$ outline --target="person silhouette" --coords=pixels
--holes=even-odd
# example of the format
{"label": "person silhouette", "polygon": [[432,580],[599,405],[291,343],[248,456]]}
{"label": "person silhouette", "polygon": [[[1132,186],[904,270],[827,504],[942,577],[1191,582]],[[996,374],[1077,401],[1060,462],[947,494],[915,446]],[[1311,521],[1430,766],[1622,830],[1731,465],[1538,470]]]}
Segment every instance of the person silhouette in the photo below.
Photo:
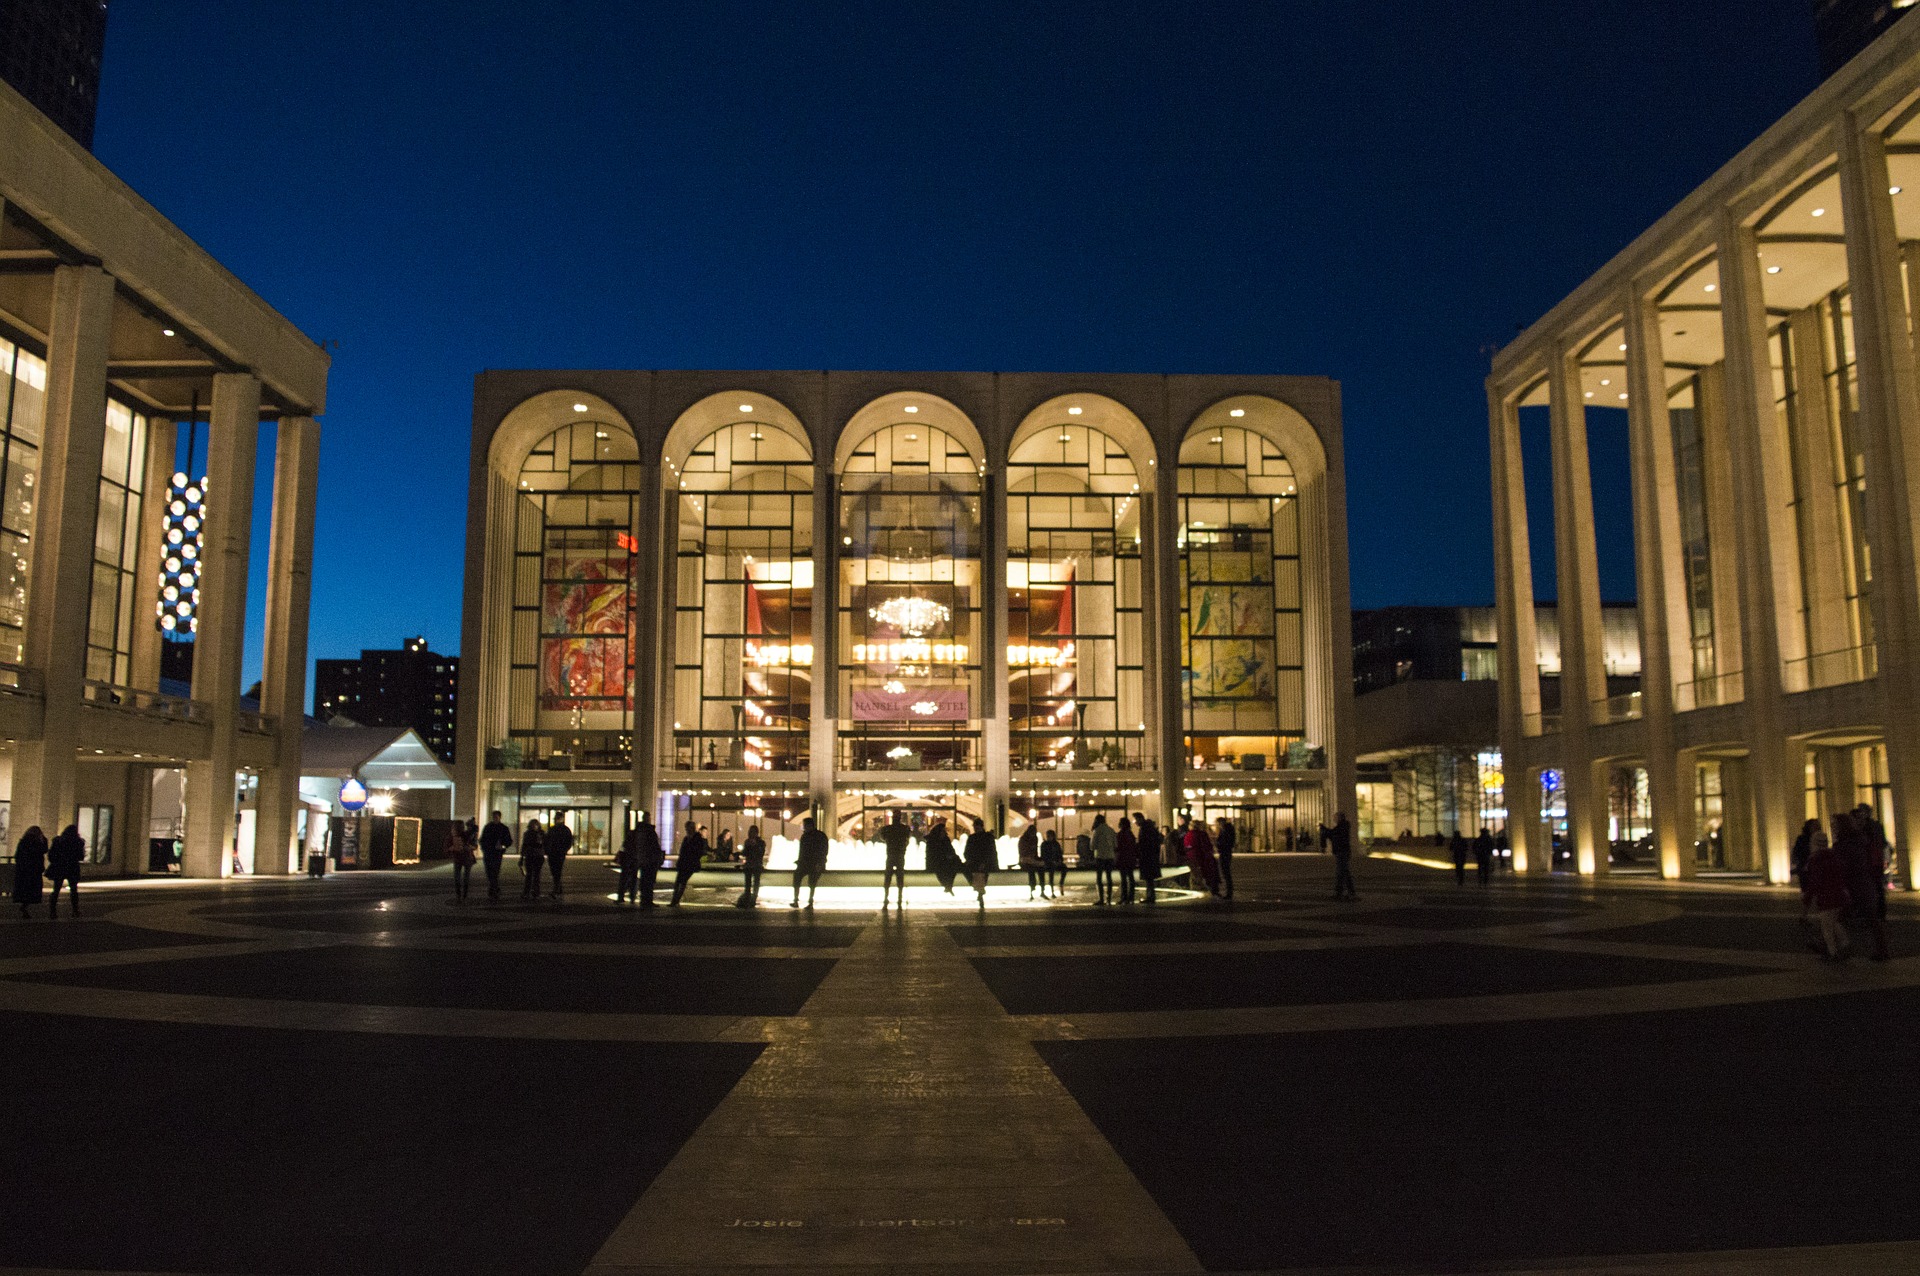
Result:
{"label": "person silhouette", "polygon": [[882,827],[879,838],[884,847],[883,891],[882,908],[886,907],[890,885],[895,890],[899,907],[904,907],[905,859],[913,835],[905,822],[904,812],[896,808],[889,823]]}

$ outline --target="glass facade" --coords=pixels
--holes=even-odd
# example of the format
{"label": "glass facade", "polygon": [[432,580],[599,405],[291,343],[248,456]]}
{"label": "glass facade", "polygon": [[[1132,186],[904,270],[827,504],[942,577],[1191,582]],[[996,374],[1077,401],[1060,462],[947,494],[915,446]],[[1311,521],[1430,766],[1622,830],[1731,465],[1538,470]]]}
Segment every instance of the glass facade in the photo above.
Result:
{"label": "glass facade", "polygon": [[1691,669],[1675,671],[1679,680],[1707,681],[1719,672],[1715,647],[1714,584],[1701,427],[1699,378],[1690,378],[1668,401],[1673,444],[1680,537],[1680,553],[1692,663]]}
{"label": "glass facade", "polygon": [[539,761],[549,768],[627,766],[633,706],[634,579],[639,546],[637,515],[640,473],[633,437],[621,425],[583,421],[559,429],[534,447],[520,470],[515,503],[507,764]]}
{"label": "glass facade", "polygon": [[0,337],[0,497],[0,662],[19,663],[23,657],[24,630],[31,568],[31,546],[46,392],[46,365],[43,359]]}
{"label": "glass facade", "polygon": [[838,767],[846,770],[978,770],[981,766],[981,463],[957,438],[938,427],[908,421],[882,426],[855,445],[840,478],[838,529],[841,539],[837,592],[840,724]]}
{"label": "glass facade", "polygon": [[109,399],[99,488],[86,667],[88,680],[122,686],[132,682],[132,636],[135,623],[153,623],[146,606],[138,603],[137,563],[143,501],[148,418],[117,401]]}
{"label": "glass facade", "polygon": [[1063,418],[1062,424],[1046,426],[1013,450],[1008,471],[1008,644],[1010,761],[1014,770],[1073,769],[1136,769],[1147,764],[1144,677],[1141,505],[1136,467],[1121,446],[1105,434]]}
{"label": "glass facade", "polygon": [[673,765],[680,769],[805,771],[808,765],[813,663],[812,464],[806,445],[772,424],[743,421],[727,425],[698,444],[687,457],[678,490],[674,649]]}
{"label": "glass facade", "polygon": [[1194,432],[1181,449],[1179,472],[1179,579],[1183,734],[1192,767],[1257,770],[1289,763],[1290,746],[1305,741],[1304,662],[1298,497],[1293,467],[1271,439],[1236,426]]}
{"label": "glass facade", "polygon": [[1849,294],[1843,288],[1823,302],[1821,310],[1825,340],[1823,368],[1831,411],[1828,415],[1839,520],[1840,564],[1846,608],[1848,647],[1858,648],[1874,642],[1870,600],[1873,563],[1867,536],[1865,461],[1858,433],[1858,385]]}

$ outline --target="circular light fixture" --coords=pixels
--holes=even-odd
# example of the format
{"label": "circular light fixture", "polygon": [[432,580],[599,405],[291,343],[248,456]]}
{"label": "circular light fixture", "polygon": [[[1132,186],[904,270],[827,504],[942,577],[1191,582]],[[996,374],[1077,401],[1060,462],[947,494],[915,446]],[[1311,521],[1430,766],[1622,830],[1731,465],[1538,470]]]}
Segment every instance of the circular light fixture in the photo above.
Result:
{"label": "circular light fixture", "polygon": [[1617,347],[1618,351],[1624,353],[1627,349],[1626,343],[1622,342]]}
{"label": "circular light fixture", "polygon": [[1062,444],[1071,442],[1071,437],[1070,433],[1063,431],[1058,437],[1058,441],[1064,443]]}
{"label": "circular light fixture", "polygon": [[1245,416],[1245,410],[1241,408],[1230,409],[1229,415],[1237,419]]}
{"label": "circular light fixture", "polygon": [[1068,407],[1067,411],[1068,415],[1082,415],[1083,409],[1078,406]]}
{"label": "circular light fixture", "polygon": [[572,410],[578,413],[584,413],[588,410],[588,406],[583,403],[576,403],[572,405]]}
{"label": "circular light fixture", "polygon": [[908,414],[917,414],[919,408],[914,405],[908,405],[903,408],[904,412]]}
{"label": "circular light fixture", "polygon": [[1817,218],[1824,216],[1827,210],[1824,207],[1820,208],[1811,209],[1810,216]]}
{"label": "circular light fixture", "polygon": [[951,619],[951,610],[945,605],[917,595],[893,596],[868,609],[870,619],[889,626],[910,637],[917,638]]}
{"label": "circular light fixture", "polygon": [[184,472],[176,471],[173,477],[172,482],[175,487],[185,487],[189,481],[188,475]]}
{"label": "circular light fixture", "polygon": [[1608,387],[1612,384],[1610,378],[1602,378],[1599,383],[1603,387]]}
{"label": "circular light fixture", "polygon": [[1712,293],[1717,291],[1717,284],[1709,283],[1704,286],[1704,292]]}
{"label": "circular light fixture", "polygon": [[1623,392],[1618,395],[1619,400],[1625,400],[1629,397],[1627,393]]}
{"label": "circular light fixture", "polygon": [[743,413],[750,413],[753,409],[753,405],[745,403],[739,405],[738,410]]}
{"label": "circular light fixture", "polygon": [[1767,267],[1767,273],[1771,275],[1776,275],[1780,273],[1782,268],[1777,265]]}
{"label": "circular light fixture", "polygon": [[609,436],[606,431],[595,431],[595,437],[602,440],[607,439]]}
{"label": "circular light fixture", "polygon": [[177,622],[176,617],[171,614],[166,614],[161,617],[160,622],[162,628],[170,632],[176,630],[177,626]]}
{"label": "circular light fixture", "polygon": [[751,441],[763,441],[764,435],[761,431],[755,430],[750,433],[749,437]]}
{"label": "circular light fixture", "polygon": [[1591,391],[1585,391],[1585,397],[1590,399],[1595,397],[1595,392]]}
{"label": "circular light fixture", "polygon": [[173,337],[176,335],[176,331],[171,328],[163,328],[162,331],[163,336],[169,337]]}

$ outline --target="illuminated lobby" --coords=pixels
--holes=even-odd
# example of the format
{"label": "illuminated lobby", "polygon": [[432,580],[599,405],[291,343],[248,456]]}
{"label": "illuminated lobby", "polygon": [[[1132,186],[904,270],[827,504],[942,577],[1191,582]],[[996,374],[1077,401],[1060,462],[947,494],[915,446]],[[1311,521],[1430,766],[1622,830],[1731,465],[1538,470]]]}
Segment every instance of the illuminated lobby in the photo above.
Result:
{"label": "illuminated lobby", "polygon": [[955,373],[501,371],[478,377],[470,469],[459,762],[460,811],[547,822],[564,811],[585,854],[607,854],[640,810],[676,837],[690,818],[737,839],[757,824],[783,867],[808,814],[835,840],[834,868],[867,868],[873,831],[897,810],[919,831],[944,818],[958,841],[977,816],[1008,844],[1032,821],[1057,829],[1067,846],[1101,814],[1232,816],[1251,850],[1328,819],[1353,791],[1348,600],[1338,386],[1327,378]]}

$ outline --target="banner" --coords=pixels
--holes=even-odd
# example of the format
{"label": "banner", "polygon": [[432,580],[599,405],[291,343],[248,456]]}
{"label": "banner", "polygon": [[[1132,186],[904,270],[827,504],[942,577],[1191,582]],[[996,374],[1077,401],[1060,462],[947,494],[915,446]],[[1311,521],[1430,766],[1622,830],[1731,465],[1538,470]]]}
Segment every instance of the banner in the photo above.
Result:
{"label": "banner", "polygon": [[852,716],[855,721],[963,722],[970,718],[970,696],[967,688],[909,688],[895,693],[876,687],[857,687],[852,690]]}

